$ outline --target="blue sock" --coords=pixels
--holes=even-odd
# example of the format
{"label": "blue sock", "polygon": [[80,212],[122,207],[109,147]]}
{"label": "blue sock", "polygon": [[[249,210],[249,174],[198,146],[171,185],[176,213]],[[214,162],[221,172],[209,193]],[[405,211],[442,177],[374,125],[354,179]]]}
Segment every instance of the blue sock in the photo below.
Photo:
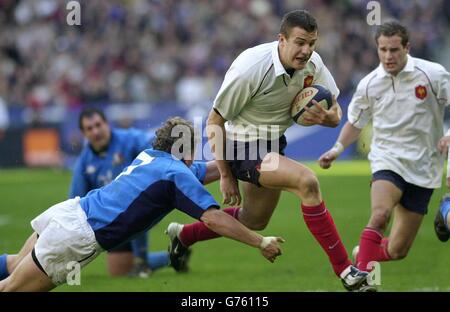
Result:
{"label": "blue sock", "polygon": [[166,251],[162,251],[158,252],[149,252],[147,256],[147,260],[150,267],[153,271],[159,269],[159,268],[168,266],[170,264],[169,253]]}
{"label": "blue sock", "polygon": [[147,233],[147,232],[141,234],[131,241],[132,248],[133,254],[136,257],[140,258],[144,261],[148,260],[147,259],[148,242]]}
{"label": "blue sock", "polygon": [[448,226],[448,217],[450,210],[450,200],[446,200],[441,204],[440,211],[442,215],[446,226],[448,230],[450,230]]}
{"label": "blue sock", "polygon": [[7,254],[2,254],[4,255],[0,255],[0,280],[6,279],[9,275],[9,273],[7,269]]}

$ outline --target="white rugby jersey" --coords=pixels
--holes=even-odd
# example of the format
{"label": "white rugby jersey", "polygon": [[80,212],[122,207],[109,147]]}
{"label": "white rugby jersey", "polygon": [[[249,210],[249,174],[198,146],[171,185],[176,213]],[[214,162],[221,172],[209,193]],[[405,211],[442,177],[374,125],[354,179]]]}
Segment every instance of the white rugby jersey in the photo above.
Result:
{"label": "white rugby jersey", "polygon": [[313,84],[319,84],[329,89],[337,98],[339,91],[331,74],[324,64],[318,53],[314,52],[303,70],[295,71],[292,79],[281,63],[278,52],[278,41],[262,44],[244,51],[234,61],[227,72],[221,87],[215,99],[213,106],[227,122],[225,124],[228,139],[243,141],[253,141],[259,139],[278,139],[293,122],[290,112],[292,102],[297,93],[304,88]]}
{"label": "white rugby jersey", "polygon": [[450,104],[450,74],[439,64],[408,56],[407,63],[402,71],[395,76],[388,74],[381,65],[361,80],[349,106],[348,113],[348,121],[361,130],[371,119],[373,123],[373,135],[369,157],[371,164],[372,173],[381,170],[391,170],[402,176],[407,182],[426,188],[440,188],[445,156],[439,153],[437,146],[439,140],[444,135],[443,128],[443,121],[445,106]]}

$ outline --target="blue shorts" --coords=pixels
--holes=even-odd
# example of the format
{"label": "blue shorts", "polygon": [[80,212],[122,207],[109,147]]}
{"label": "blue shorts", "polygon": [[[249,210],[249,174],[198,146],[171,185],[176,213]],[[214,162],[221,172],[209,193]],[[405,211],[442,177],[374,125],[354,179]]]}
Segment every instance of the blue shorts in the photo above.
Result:
{"label": "blue shorts", "polygon": [[235,178],[242,181],[248,182],[260,187],[259,180],[260,173],[259,171],[261,163],[266,154],[270,152],[275,152],[284,155],[284,150],[287,145],[286,137],[284,135],[274,141],[267,141],[259,140],[255,142],[240,142],[227,140],[226,144],[227,148],[227,151],[233,150],[233,155],[227,155],[226,159]]}
{"label": "blue shorts", "polygon": [[388,181],[392,183],[403,192],[400,202],[407,210],[423,215],[427,214],[428,210],[428,205],[434,190],[417,186],[413,184],[406,182],[401,176],[394,172],[389,170],[382,170],[375,172],[372,176],[372,182],[378,180],[384,180]]}

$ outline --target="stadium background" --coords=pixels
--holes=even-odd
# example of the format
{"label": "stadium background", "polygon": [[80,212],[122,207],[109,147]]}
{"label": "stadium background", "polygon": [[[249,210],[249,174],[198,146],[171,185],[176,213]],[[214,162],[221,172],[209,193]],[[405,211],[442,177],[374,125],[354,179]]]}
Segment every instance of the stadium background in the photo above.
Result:
{"label": "stadium background", "polygon": [[[317,49],[335,78],[341,91],[339,101],[345,111],[357,83],[378,64],[373,37],[374,27],[366,25],[367,1],[223,0],[108,1],[104,0],[81,1],[81,26],[69,26],[66,22],[66,1],[48,0],[0,0],[0,199],[0,252],[18,247],[29,233],[28,221],[45,208],[67,196],[71,168],[83,142],[77,126],[77,116],[83,107],[92,106],[103,108],[114,125],[126,127],[132,126],[151,131],[169,116],[180,115],[189,118],[205,118],[226,71],[232,60],[243,50],[256,44],[276,40],[281,15],[292,9],[307,8],[317,18],[319,26],[319,40]],[[180,277],[167,270],[155,274],[156,282],[140,281],[129,283],[127,289],[121,287],[123,280],[97,279],[106,275],[99,259],[87,272],[90,285],[81,290],[184,290],[194,282],[198,290],[340,290],[338,283],[332,279],[326,261],[300,220],[295,199],[285,194],[271,224],[266,231],[288,236],[284,258],[273,273],[265,273],[266,264],[254,265],[259,259],[242,263],[235,275],[229,271],[236,259],[255,258],[254,252],[223,240],[198,246],[193,258],[193,274]],[[411,31],[412,55],[439,62],[450,70],[450,0],[403,1],[380,1],[383,19],[393,17],[404,23]],[[403,262],[386,265],[387,290],[450,290],[447,246],[439,244],[433,235],[431,223],[440,195],[447,190],[441,189],[436,192],[411,256]],[[368,185],[370,178],[366,160],[339,163],[334,170],[326,172],[317,168],[326,200],[330,201],[334,215],[348,248],[355,244],[369,213]],[[340,129],[292,126],[287,134],[289,145],[286,153],[297,160],[313,161],[335,141]],[[153,248],[164,248],[167,242],[161,234],[167,220],[154,230]],[[354,146],[343,155],[344,159],[362,158]],[[219,285],[205,283],[209,273],[224,279]],[[176,213],[167,219],[187,221],[186,217]],[[427,277],[424,267],[434,267],[433,277]],[[218,199],[217,184],[209,187]],[[360,145],[367,151],[367,137]],[[317,274],[317,278],[307,278],[306,273]],[[292,272],[299,272],[299,277],[291,279]],[[9,167],[23,167],[23,169],[3,169]]]}

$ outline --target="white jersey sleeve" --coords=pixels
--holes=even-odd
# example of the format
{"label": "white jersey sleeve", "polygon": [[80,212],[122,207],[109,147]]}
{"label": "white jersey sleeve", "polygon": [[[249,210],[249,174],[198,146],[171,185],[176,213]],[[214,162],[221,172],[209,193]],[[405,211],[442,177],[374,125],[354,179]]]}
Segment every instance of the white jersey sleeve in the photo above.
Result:
{"label": "white jersey sleeve", "polygon": [[446,71],[444,67],[440,67],[442,68],[438,71],[437,88],[437,92],[436,96],[438,101],[440,102],[442,101],[446,106],[450,106],[450,72]]}
{"label": "white jersey sleeve", "polygon": [[231,120],[238,115],[251,98],[251,87],[249,82],[246,78],[236,67],[232,65],[227,72],[220,89],[214,101],[213,108],[218,111],[225,120]]}
{"label": "white jersey sleeve", "polygon": [[368,85],[367,80],[368,79],[364,79],[359,82],[357,89],[353,96],[348,108],[348,120],[351,124],[357,128],[362,129],[372,118],[372,109],[369,98],[367,92]]}

